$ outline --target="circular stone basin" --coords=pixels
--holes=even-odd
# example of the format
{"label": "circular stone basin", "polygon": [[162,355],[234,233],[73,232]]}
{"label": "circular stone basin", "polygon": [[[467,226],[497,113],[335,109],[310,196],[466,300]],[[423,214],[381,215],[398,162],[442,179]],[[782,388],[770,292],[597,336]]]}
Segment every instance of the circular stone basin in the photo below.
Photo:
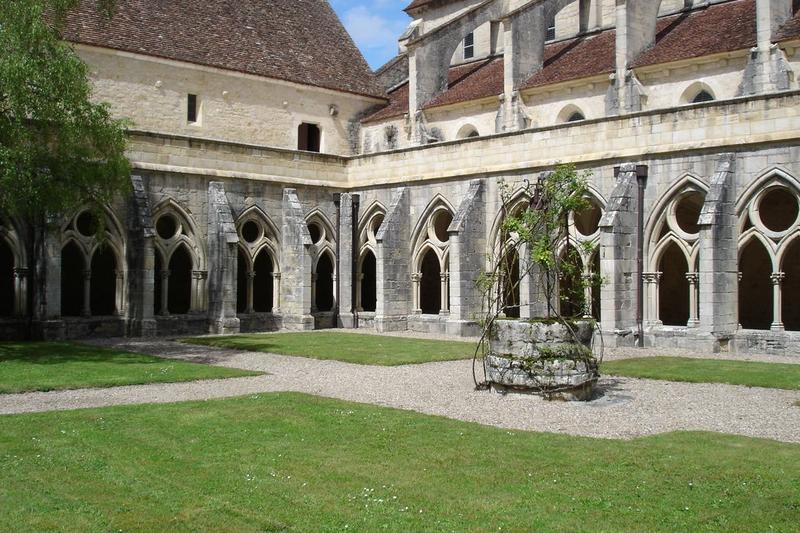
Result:
{"label": "circular stone basin", "polygon": [[515,321],[498,321],[495,325],[489,342],[490,352],[486,357],[484,364],[488,381],[494,390],[501,392],[518,392],[541,395],[548,399],[557,399],[569,401],[590,401],[599,376],[599,366],[590,349],[595,324],[589,320],[579,320],[571,324],[577,338],[573,337],[567,327],[562,323]]}

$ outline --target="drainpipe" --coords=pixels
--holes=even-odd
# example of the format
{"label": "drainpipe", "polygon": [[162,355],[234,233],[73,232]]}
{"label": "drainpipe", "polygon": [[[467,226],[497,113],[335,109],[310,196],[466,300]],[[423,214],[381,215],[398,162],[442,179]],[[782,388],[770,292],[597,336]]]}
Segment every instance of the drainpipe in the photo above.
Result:
{"label": "drainpipe", "polygon": [[644,280],[643,276],[644,272],[644,205],[645,191],[648,175],[648,165],[637,165],[636,169],[637,175],[638,194],[637,209],[637,315],[638,347],[645,348],[643,321],[644,307]]}
{"label": "drainpipe", "polygon": [[340,262],[340,231],[341,215],[340,211],[341,197],[341,193],[333,193],[333,199],[335,207],[336,217],[336,266],[335,270],[336,276],[336,282],[334,287],[336,304],[334,308],[334,314],[333,319],[334,329],[339,329],[340,299],[340,285],[341,279],[339,266]]}
{"label": "drainpipe", "polygon": [[360,281],[356,279],[357,273],[358,251],[358,227],[360,200],[360,194],[352,194],[352,222],[351,226],[352,230],[351,247],[352,252],[351,257],[351,310],[353,317],[353,325],[354,329],[359,329],[359,323],[358,308],[356,304],[356,297],[357,289],[356,285]]}

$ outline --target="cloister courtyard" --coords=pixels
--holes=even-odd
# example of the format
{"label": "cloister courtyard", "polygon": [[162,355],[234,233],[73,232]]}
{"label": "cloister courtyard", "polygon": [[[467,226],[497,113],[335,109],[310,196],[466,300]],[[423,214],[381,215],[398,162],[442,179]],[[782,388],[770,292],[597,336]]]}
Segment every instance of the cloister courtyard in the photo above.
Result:
{"label": "cloister courtyard", "polygon": [[744,357],[646,349],[607,349],[598,389],[590,402],[549,402],[536,396],[476,390],[471,373],[475,341],[321,331],[184,339],[106,339],[86,343],[0,343],[0,528],[4,530],[363,530],[724,530],[795,530],[800,516],[800,360],[784,356]]}

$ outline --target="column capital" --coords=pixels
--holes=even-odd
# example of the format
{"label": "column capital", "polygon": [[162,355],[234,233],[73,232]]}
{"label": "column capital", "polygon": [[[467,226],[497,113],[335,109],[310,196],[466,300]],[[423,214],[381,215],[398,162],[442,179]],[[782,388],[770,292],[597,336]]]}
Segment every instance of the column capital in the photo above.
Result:
{"label": "column capital", "polygon": [[84,270],[83,273],[84,280],[91,280],[92,272],[90,269],[88,270]]}
{"label": "column capital", "polygon": [[686,278],[689,283],[693,285],[699,283],[699,273],[695,272],[690,272],[685,275]]}
{"label": "column capital", "polygon": [[256,272],[252,271],[248,271],[247,274],[248,279],[252,280],[256,278]]}
{"label": "column capital", "polygon": [[14,277],[18,279],[22,279],[27,278],[30,274],[30,269],[26,268],[14,268],[13,271]]}
{"label": "column capital", "polygon": [[415,273],[411,275],[411,278],[412,282],[419,282],[421,279],[422,278],[422,274],[420,273]]}
{"label": "column capital", "polygon": [[208,274],[207,271],[201,271],[197,270],[192,272],[193,279],[199,280],[206,279]]}
{"label": "column capital", "polygon": [[165,280],[169,278],[171,273],[169,270],[162,270],[160,273],[162,280]]}
{"label": "column capital", "polygon": [[774,286],[775,285],[780,285],[785,280],[786,276],[787,275],[783,272],[775,272],[770,275],[770,278]]}
{"label": "column capital", "polygon": [[281,272],[273,272],[272,275],[273,279],[278,280],[282,279],[281,278]]}
{"label": "column capital", "polygon": [[660,272],[644,272],[642,275],[645,282],[649,284],[659,284],[662,277],[664,273]]}

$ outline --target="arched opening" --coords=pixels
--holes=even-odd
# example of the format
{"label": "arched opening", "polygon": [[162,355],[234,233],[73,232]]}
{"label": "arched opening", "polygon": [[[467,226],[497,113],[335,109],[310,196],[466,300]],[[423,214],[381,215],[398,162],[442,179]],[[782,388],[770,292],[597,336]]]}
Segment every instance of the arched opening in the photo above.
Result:
{"label": "arched opening", "polygon": [[362,262],[361,271],[363,276],[361,279],[361,307],[363,311],[370,312],[376,311],[377,298],[376,285],[376,258],[370,249],[365,252]]}
{"label": "arched opening", "polygon": [[86,268],[84,256],[79,247],[74,242],[70,242],[62,249],[61,258],[61,312],[62,316],[81,316],[83,313],[85,277],[84,274]]}
{"label": "arched opening", "polygon": [[688,265],[685,255],[677,244],[671,242],[664,251],[659,262],[659,270],[662,274],[661,282],[659,288],[659,318],[664,325],[677,326],[687,326],[690,315],[690,309],[689,280],[687,279]]}
{"label": "arched opening", "polygon": [[579,108],[575,104],[570,104],[565,106],[558,115],[557,120],[558,123],[568,123],[580,121],[585,120],[586,114]]}
{"label": "arched opening", "polygon": [[90,307],[92,316],[110,316],[117,313],[116,304],[117,282],[117,261],[115,255],[109,247],[101,247],[95,251],[91,264]]}
{"label": "arched opening", "polygon": [[15,308],[14,266],[14,257],[12,249],[4,239],[0,238],[0,316],[9,316],[14,314]]}
{"label": "arched opening", "polygon": [[317,311],[326,312],[333,310],[334,304],[334,292],[333,281],[334,265],[329,253],[323,253],[318,262],[316,271],[315,294],[316,299],[315,306]]}
{"label": "arched opening", "polygon": [[247,312],[248,303],[247,299],[248,283],[248,268],[247,259],[242,249],[239,247],[237,255],[237,313],[241,314]]}
{"label": "arched opening", "polygon": [[582,282],[583,270],[583,263],[579,254],[576,249],[570,246],[562,254],[562,271],[559,280],[559,311],[562,316],[569,317],[574,317],[582,315],[584,311],[585,297],[585,293]]}
{"label": "arched opening", "polygon": [[782,319],[786,330],[793,331],[800,331],[800,304],[794,299],[800,297],[800,239],[795,239],[784,255],[782,269],[785,275],[785,277],[782,288]]}
{"label": "arched opening", "polygon": [[253,282],[253,304],[255,312],[264,313],[272,312],[273,307],[273,282],[272,278],[273,270],[273,262],[269,253],[266,249],[262,249],[255,259],[253,271],[255,275]]}
{"label": "arched opening", "polygon": [[473,126],[470,123],[461,127],[456,135],[457,139],[461,139],[474,138],[479,136],[478,130]]}
{"label": "arched opening", "polygon": [[567,118],[567,122],[576,122],[585,120],[585,116],[581,112],[577,111],[575,112],[574,112]]}
{"label": "arched opening", "polygon": [[520,262],[517,250],[512,250],[511,253],[505,254],[502,259],[501,269],[503,282],[503,311],[506,316],[510,318],[520,318]]}
{"label": "arched opening", "polygon": [[739,311],[739,320],[742,327],[746,329],[769,330],[773,319],[773,289],[771,278],[773,271],[772,263],[769,254],[761,242],[756,239],[751,239],[741,252],[739,268],[742,275],[740,286]]}
{"label": "arched opening", "polygon": [[434,250],[428,249],[423,257],[420,270],[421,274],[420,285],[420,308],[423,314],[439,314],[441,311],[441,270],[439,260]]}
{"label": "arched opening", "polygon": [[181,245],[176,249],[171,258],[169,264],[168,301],[168,313],[177,315],[187,314],[191,308],[192,277],[193,265],[192,258],[185,246]]}

